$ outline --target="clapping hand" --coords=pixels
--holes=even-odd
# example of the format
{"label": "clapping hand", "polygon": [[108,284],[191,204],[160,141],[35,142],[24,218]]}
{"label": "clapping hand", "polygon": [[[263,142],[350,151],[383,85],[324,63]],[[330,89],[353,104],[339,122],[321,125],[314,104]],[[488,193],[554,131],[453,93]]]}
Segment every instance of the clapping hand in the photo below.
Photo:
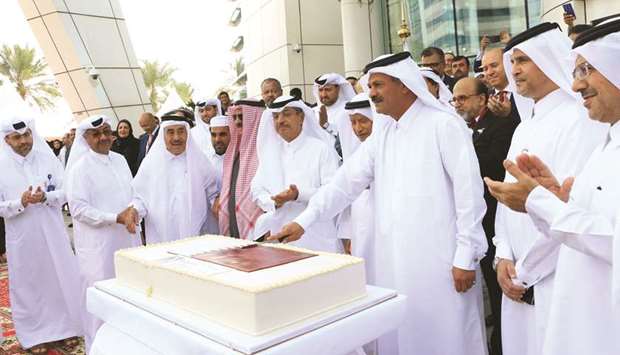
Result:
{"label": "clapping hand", "polygon": [[507,117],[510,115],[512,107],[511,106],[511,101],[508,99],[501,100],[498,96],[490,96],[486,107],[494,114],[500,117]]}
{"label": "clapping hand", "polygon": [[294,201],[298,198],[299,192],[296,186],[294,185],[290,185],[288,189],[283,191],[280,193],[271,197],[271,198],[275,203],[275,208],[279,208],[285,204],[285,203],[290,201]]}
{"label": "clapping hand", "polygon": [[45,193],[39,186],[33,193],[33,187],[29,185],[28,190],[22,193],[21,199],[21,203],[24,208],[31,204],[42,203],[45,199]]}
{"label": "clapping hand", "polygon": [[501,203],[515,211],[520,212],[526,212],[525,203],[531,191],[539,185],[537,181],[519,169],[517,165],[511,161],[505,160],[503,165],[507,172],[517,179],[517,181],[513,183],[495,181],[487,177],[483,178],[489,189],[489,192]]}
{"label": "clapping hand", "polygon": [[553,193],[562,201],[567,202],[574,182],[574,177],[569,177],[563,181],[561,185],[548,167],[544,163],[541,159],[534,155],[528,154],[520,154],[516,159],[517,165],[521,171],[537,181],[537,183]]}

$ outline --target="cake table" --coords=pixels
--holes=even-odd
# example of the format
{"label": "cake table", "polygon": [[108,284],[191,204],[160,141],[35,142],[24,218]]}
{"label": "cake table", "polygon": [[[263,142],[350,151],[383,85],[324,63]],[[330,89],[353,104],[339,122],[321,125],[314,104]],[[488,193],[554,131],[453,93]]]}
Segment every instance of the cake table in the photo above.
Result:
{"label": "cake table", "polygon": [[261,336],[253,336],[225,327],[167,303],[150,297],[118,283],[115,279],[97,282],[87,293],[87,307],[90,312],[104,321],[92,345],[91,355],[131,354],[158,355],[201,355],[222,354],[230,355],[257,354],[261,355],[308,354],[346,354],[397,328],[404,320],[406,297],[391,290],[367,285],[367,297],[292,325]]}

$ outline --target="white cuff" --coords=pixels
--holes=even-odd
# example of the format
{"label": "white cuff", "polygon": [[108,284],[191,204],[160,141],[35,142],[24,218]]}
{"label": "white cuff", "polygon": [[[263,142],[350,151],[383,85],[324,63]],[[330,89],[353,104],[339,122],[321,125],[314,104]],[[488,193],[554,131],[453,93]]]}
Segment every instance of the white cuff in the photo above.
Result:
{"label": "white cuff", "polygon": [[298,224],[306,231],[308,230],[309,226],[316,222],[318,218],[318,213],[313,209],[310,206],[304,210],[297,218],[295,218],[293,222],[297,223]]}
{"label": "white cuff", "polygon": [[475,270],[478,262],[475,257],[475,250],[468,246],[462,245],[457,245],[453,261],[453,266],[465,270]]}

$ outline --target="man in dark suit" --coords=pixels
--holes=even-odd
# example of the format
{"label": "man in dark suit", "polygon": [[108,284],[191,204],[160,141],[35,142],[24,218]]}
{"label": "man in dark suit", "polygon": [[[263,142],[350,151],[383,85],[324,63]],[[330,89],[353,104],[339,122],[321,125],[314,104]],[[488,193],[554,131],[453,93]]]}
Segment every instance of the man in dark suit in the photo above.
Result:
{"label": "man in dark suit", "polygon": [[486,51],[482,58],[482,68],[488,85],[493,88],[493,92],[488,100],[487,107],[494,115],[501,117],[509,118],[518,124],[520,121],[520,116],[515,103],[513,94],[507,90],[508,84],[508,80],[505,73],[503,63],[503,51],[499,48],[494,48]]}
{"label": "man in dark suit", "polygon": [[151,113],[147,112],[143,112],[139,118],[139,124],[145,132],[139,138],[138,166],[140,165],[142,161],[154,142],[157,136],[159,129],[159,122],[158,118]]}
{"label": "man in dark suit", "polygon": [[427,47],[422,51],[421,55],[420,66],[431,68],[434,72],[438,74],[442,80],[446,85],[452,92],[456,80],[453,78],[445,74],[445,66],[446,66],[444,53],[442,49],[435,47]]}
{"label": "man in dark suit", "polygon": [[[500,182],[504,179],[505,171],[503,167],[503,161],[506,157],[509,149],[512,137],[518,123],[512,119],[497,116],[487,108],[489,95],[485,84],[477,78],[463,78],[456,83],[451,101],[457,112],[467,123],[472,130],[473,142],[479,163],[481,176],[488,177]],[[489,293],[493,329],[491,337],[490,355],[501,355],[501,290],[498,284],[496,274],[493,268],[493,262],[495,255],[495,248],[492,242],[495,232],[494,228],[497,200],[491,196],[485,185],[484,197],[487,207],[487,211],[482,222],[489,246],[486,257],[481,260],[481,267]]]}

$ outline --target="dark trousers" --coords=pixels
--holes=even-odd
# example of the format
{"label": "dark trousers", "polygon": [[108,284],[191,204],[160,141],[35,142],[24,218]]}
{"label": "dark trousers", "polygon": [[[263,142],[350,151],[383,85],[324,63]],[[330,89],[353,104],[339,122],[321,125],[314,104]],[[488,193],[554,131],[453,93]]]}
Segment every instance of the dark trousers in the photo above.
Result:
{"label": "dark trousers", "polygon": [[490,355],[502,355],[501,334],[501,310],[502,292],[497,280],[497,275],[493,267],[493,263],[495,256],[495,247],[492,242],[492,237],[494,236],[495,210],[495,206],[493,206],[493,213],[487,212],[483,220],[483,228],[487,237],[488,249],[486,256],[480,262],[483,275],[488,291],[489,299],[491,307],[492,328],[489,351]]}

